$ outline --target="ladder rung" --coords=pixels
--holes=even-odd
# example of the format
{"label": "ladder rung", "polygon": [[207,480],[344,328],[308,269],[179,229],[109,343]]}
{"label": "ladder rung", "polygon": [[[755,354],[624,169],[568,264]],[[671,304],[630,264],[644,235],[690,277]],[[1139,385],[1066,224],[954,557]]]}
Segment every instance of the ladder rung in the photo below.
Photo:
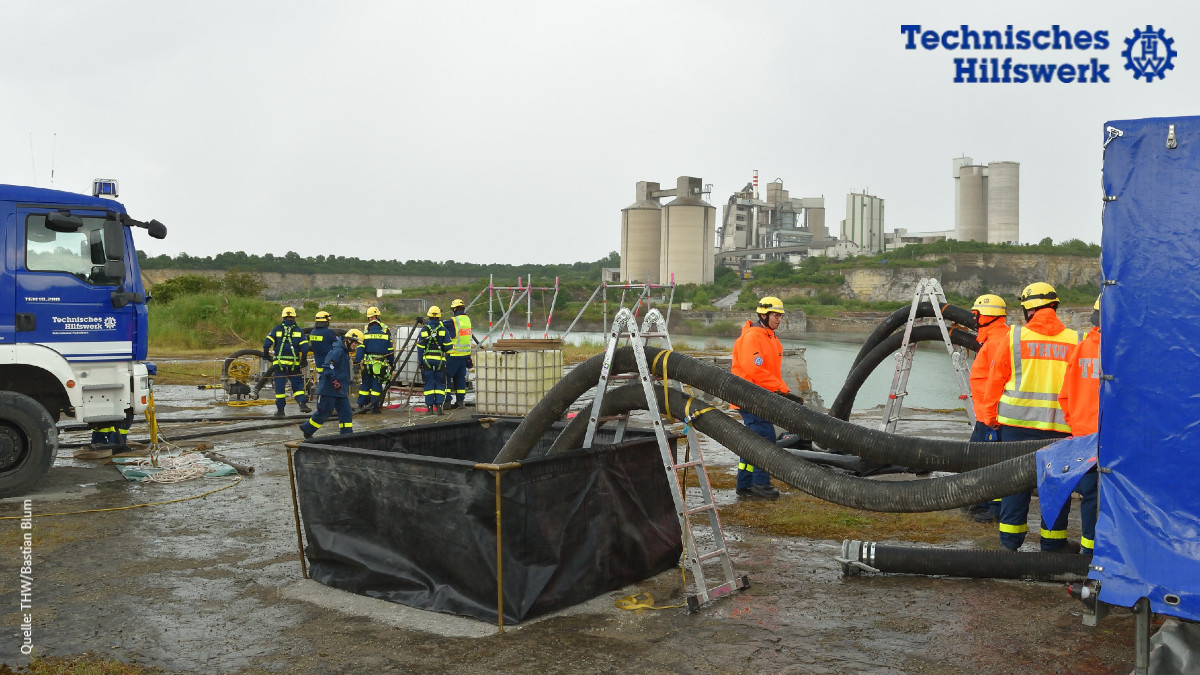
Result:
{"label": "ladder rung", "polygon": [[712,510],[715,508],[715,505],[711,503],[707,503],[695,508],[685,510],[686,515],[692,515]]}
{"label": "ladder rung", "polygon": [[690,467],[703,466],[702,460],[695,460],[693,461],[673,465],[676,470],[684,469]]}
{"label": "ladder rung", "polygon": [[699,561],[703,562],[713,558],[721,556],[726,555],[727,551],[725,548],[722,548],[700,556],[698,558]]}

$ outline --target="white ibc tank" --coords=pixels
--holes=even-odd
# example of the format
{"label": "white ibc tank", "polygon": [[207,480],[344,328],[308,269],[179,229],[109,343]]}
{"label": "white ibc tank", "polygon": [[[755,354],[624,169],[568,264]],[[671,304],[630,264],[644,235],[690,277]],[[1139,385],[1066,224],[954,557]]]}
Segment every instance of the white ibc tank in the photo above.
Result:
{"label": "white ibc tank", "polygon": [[504,352],[488,349],[476,351],[474,357],[476,369],[476,404],[478,413],[492,415],[526,415],[564,375],[562,350],[549,350]]}
{"label": "white ibc tank", "polygon": [[988,166],[987,191],[987,242],[994,243],[1019,242],[1019,162],[992,162]]}

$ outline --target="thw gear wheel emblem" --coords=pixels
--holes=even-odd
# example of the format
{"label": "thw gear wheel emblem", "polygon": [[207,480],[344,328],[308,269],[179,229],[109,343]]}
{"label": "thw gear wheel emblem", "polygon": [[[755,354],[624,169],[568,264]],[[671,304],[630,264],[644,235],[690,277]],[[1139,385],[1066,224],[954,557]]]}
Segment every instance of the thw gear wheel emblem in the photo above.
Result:
{"label": "thw gear wheel emblem", "polygon": [[1156,29],[1148,24],[1145,30],[1134,29],[1133,36],[1124,40],[1126,48],[1121,54],[1126,60],[1125,69],[1132,71],[1135,79],[1143,78],[1148,82],[1153,82],[1155,78],[1164,79],[1166,71],[1174,68],[1173,60],[1178,54],[1172,47],[1175,39],[1166,37],[1164,29]]}

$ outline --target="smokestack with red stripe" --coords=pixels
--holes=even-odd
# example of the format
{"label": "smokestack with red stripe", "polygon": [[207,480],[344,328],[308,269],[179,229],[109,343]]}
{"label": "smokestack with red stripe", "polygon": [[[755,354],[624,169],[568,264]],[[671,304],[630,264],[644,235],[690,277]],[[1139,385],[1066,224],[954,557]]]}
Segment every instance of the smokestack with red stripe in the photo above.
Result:
{"label": "smokestack with red stripe", "polygon": [[753,170],[753,197],[755,200],[759,199],[759,179],[758,170]]}

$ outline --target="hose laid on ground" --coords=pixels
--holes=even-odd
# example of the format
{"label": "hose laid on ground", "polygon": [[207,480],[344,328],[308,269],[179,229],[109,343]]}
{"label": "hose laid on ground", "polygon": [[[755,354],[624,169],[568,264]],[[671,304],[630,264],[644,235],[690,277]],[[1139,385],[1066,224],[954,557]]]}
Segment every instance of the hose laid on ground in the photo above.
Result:
{"label": "hose laid on ground", "polygon": [[[897,352],[901,347],[904,337],[902,332],[895,332],[881,341],[861,360],[853,367],[842,388],[830,408],[829,415],[844,420],[848,420],[858,392],[868,378],[887,357]],[[952,343],[976,352],[981,348],[975,334],[956,328],[950,328],[949,333]],[[929,341],[939,341],[943,339],[940,327],[932,325],[914,327],[910,335],[910,343]]]}
{"label": "hose laid on ground", "polygon": [[[273,415],[237,415],[158,418],[159,424],[180,423],[231,422],[267,420],[275,419]],[[90,431],[93,425],[83,424],[66,424],[57,426],[59,432]],[[287,419],[307,419],[312,413],[302,413],[287,416]],[[138,415],[133,418],[135,422],[146,422],[145,415]]]}
{"label": "hose laid on ground", "polygon": [[[275,422],[246,426],[242,425],[175,436],[171,436],[168,440],[173,441],[189,440],[246,431],[270,429],[294,425],[294,420],[301,419],[308,419],[310,415],[290,415],[286,419],[292,421]],[[59,443],[58,448],[81,448],[91,443]],[[143,438],[128,438],[127,442],[150,443],[149,437]],[[159,420],[160,425],[169,420]],[[256,418],[241,418],[248,421]],[[258,418],[262,419],[274,419],[272,418]]]}
{"label": "hose laid on ground", "polygon": [[[938,478],[897,481],[879,481],[845,475],[794,456],[701,400],[689,397],[678,389],[655,386],[654,391],[660,410],[670,409],[675,416],[685,418],[696,428],[751,464],[765,468],[775,478],[823,500],[849,507],[882,512],[922,512],[952,509],[1031,489],[1036,481],[1034,455],[1030,454],[971,471]],[[605,416],[646,408],[645,394],[641,384],[629,384],[605,393],[600,413]],[[580,447],[589,419],[582,413],[573,419],[552,446],[551,452]],[[759,388],[764,394],[800,407],[788,400]]]}
{"label": "hose laid on ground", "polygon": [[1069,553],[1047,553],[1025,554],[1002,551],[961,550],[911,546],[895,546],[855,540],[843,540],[842,555],[836,559],[841,565],[844,574],[857,574],[861,571],[953,576],[975,578],[998,578],[1072,582],[1087,580],[1092,555]]}
{"label": "hose laid on ground", "polygon": [[[655,375],[678,381],[740,406],[749,412],[825,447],[851,453],[873,462],[895,464],[926,471],[966,471],[1028,455],[1028,474],[1022,474],[1022,487],[1007,494],[1034,487],[1033,452],[1049,443],[1043,440],[1011,442],[974,442],[901,436],[863,427],[816,412],[711,365],[677,352],[647,346],[644,353]],[[506,442],[494,462],[499,463],[522,460],[576,399],[596,385],[607,356],[602,352],[575,367],[536,404]],[[631,347],[617,349],[608,368],[610,375],[637,371]],[[774,454],[787,452],[768,443]]]}
{"label": "hose laid on ground", "polygon": [[[911,310],[911,303],[896,310],[879,324],[868,337],[860,349],[853,362],[851,369],[858,365],[876,346],[899,328],[907,323]],[[977,325],[973,315],[970,310],[944,303],[940,308],[944,318],[973,330],[977,330]],[[925,318],[934,317],[933,305],[926,301],[919,304],[915,318]]]}

